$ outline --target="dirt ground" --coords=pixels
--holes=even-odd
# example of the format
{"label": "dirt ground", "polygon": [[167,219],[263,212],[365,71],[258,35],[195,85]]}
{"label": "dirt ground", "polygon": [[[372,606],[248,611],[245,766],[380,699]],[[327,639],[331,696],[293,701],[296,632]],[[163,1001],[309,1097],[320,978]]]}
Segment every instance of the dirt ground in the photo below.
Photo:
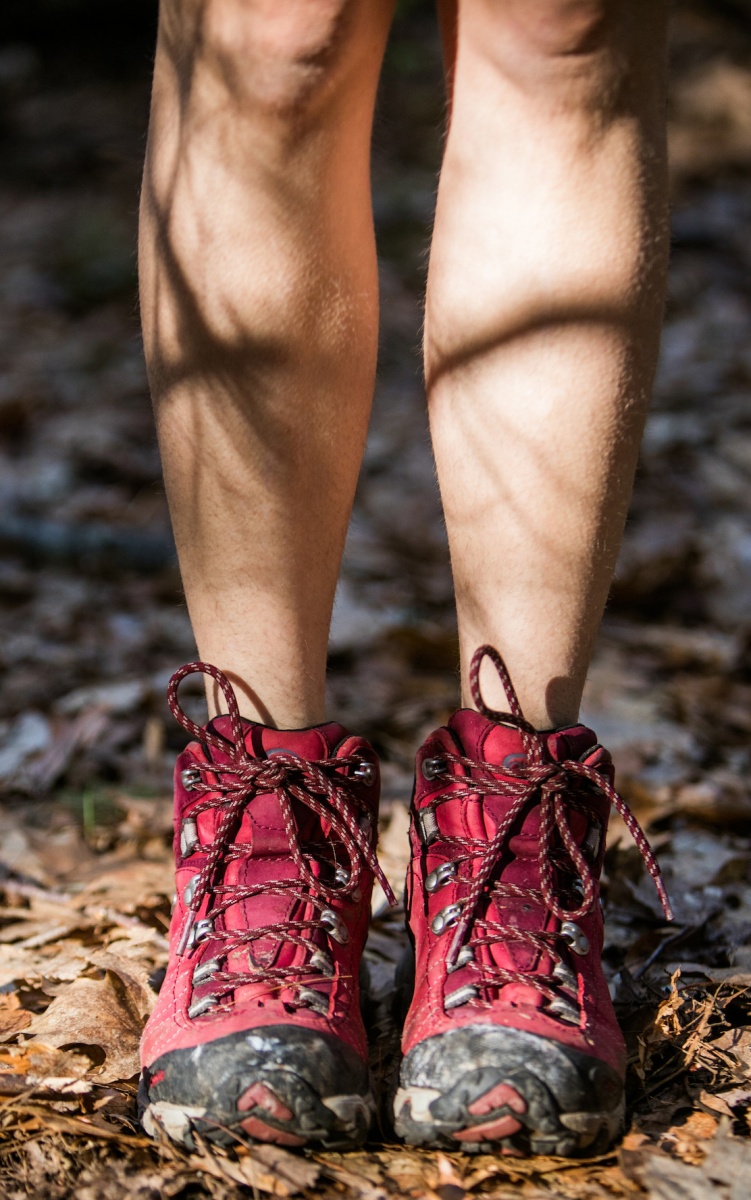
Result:
{"label": "dirt ground", "polygon": [[[135,223],[147,111],[153,4],[97,6],[92,0],[8,0],[9,27],[0,40],[0,760],[0,1190],[6,1197],[107,1198],[278,1196],[459,1200],[463,1197],[746,1199],[751,1177],[751,50],[750,0],[678,3],[672,24],[670,142],[675,221],[670,290],[658,379],[624,548],[586,692],[585,717],[617,759],[619,785],[660,855],[677,918],[669,927],[622,824],[614,819],[607,860],[606,966],[629,1045],[629,1130],[621,1146],[594,1162],[417,1153],[394,1144],[385,1125],[361,1153],[296,1156],[277,1148],[187,1154],[146,1140],[134,1117],[138,1038],[163,974],[170,903],[170,767],[183,738],[165,706],[166,679],[195,653],[174,561],[144,372],[135,298]],[[448,560],[427,433],[419,355],[420,306],[443,118],[439,44],[429,5],[402,4],[388,56],[375,134],[374,183],[382,285],[382,347],[376,403],[336,607],[330,654],[330,710],[373,741],[385,762],[381,858],[395,889],[402,889],[413,748],[457,702],[456,637]],[[397,1040],[390,1013],[393,971],[403,943],[401,913],[377,906],[369,947],[373,1071],[385,1090]],[[197,716],[201,698],[187,686]]]}

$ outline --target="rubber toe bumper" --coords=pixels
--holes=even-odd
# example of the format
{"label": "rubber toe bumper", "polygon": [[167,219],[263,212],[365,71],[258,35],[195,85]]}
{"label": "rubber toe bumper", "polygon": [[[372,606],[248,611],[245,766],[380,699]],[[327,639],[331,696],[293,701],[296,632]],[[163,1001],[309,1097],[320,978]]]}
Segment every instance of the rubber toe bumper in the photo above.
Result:
{"label": "rubber toe bumper", "polygon": [[162,1132],[189,1148],[194,1148],[194,1132],[204,1139],[224,1144],[236,1141],[266,1141],[295,1148],[313,1143],[328,1147],[351,1147],[363,1143],[375,1111],[367,1067],[351,1048],[335,1037],[294,1026],[272,1026],[230,1035],[191,1048],[170,1051],[144,1070],[139,1091],[141,1121],[147,1133],[156,1137]]}
{"label": "rubber toe bumper", "polygon": [[402,1062],[399,1087],[394,1104],[396,1132],[410,1144],[477,1151],[494,1149],[513,1154],[526,1153],[568,1156],[600,1154],[620,1135],[623,1122],[623,1082],[615,1070],[602,1061],[544,1037],[501,1026],[479,1024],[451,1030],[415,1045]]}

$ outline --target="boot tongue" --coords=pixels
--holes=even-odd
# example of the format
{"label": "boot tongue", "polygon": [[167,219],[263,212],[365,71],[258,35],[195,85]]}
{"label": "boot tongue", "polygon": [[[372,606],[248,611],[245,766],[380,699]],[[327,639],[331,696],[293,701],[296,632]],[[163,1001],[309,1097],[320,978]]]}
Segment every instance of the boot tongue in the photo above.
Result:
{"label": "boot tongue", "polygon": [[[242,723],[245,733],[245,744],[248,751],[253,757],[266,757],[271,750],[283,750],[308,759],[331,757],[340,743],[346,736],[346,732],[339,724],[332,722],[298,730],[278,730],[244,718]],[[218,716],[209,723],[206,730],[217,734],[229,742],[226,762],[230,755],[233,738],[230,717]],[[221,752],[214,752],[215,757],[221,757]]]}
{"label": "boot tongue", "polygon": [[456,712],[449,721],[449,727],[457,737],[467,757],[497,765],[498,771],[501,774],[504,767],[515,770],[527,761],[521,734],[517,728],[492,721],[473,709],[461,709]]}
{"label": "boot tongue", "polygon": [[[502,777],[506,774],[513,775],[526,765],[527,756],[521,731],[515,727],[490,720],[475,710],[461,708],[451,717],[448,726],[457,738],[466,757],[486,762],[492,766],[494,774]],[[567,759],[583,760],[587,751],[597,745],[595,733],[584,725],[578,724],[549,731],[541,731],[544,762],[561,762]],[[504,801],[504,808],[508,807],[508,801]]]}
{"label": "boot tongue", "polygon": [[[246,749],[251,756],[258,759],[273,758],[274,752],[284,752],[308,760],[313,760],[334,757],[337,747],[347,735],[343,727],[334,722],[299,730],[277,730],[253,721],[243,720]],[[286,829],[278,796],[273,792],[256,794],[246,809],[237,839],[251,843],[253,856],[268,854],[286,854],[289,850],[289,836]],[[293,799],[292,805],[300,841],[323,841],[324,837],[319,818],[308,806]],[[232,756],[232,735],[231,722],[229,716],[219,716],[210,722],[206,729],[229,741],[226,753],[212,749],[212,758],[218,762],[229,762]]]}
{"label": "boot tongue", "polygon": [[[514,772],[527,761],[521,732],[515,726],[494,722],[473,709],[460,709],[451,717],[448,726],[458,738],[466,756],[497,765],[498,773],[503,773],[504,767]],[[596,734],[581,723],[549,731],[542,731],[547,761],[561,762],[567,758],[581,759],[585,752],[596,744]]]}
{"label": "boot tongue", "polygon": [[[467,757],[490,764],[497,779],[508,778],[511,786],[507,795],[491,795],[464,802],[463,819],[471,835],[490,840],[517,799],[512,776],[527,764],[527,757],[521,732],[515,727],[492,721],[474,710],[464,709],[454,714],[449,723],[449,727]],[[515,827],[508,843],[508,855],[499,877],[506,882],[527,889],[539,889],[539,870],[538,861],[540,822],[539,803],[528,808],[521,823]],[[586,751],[597,745],[594,733],[581,724],[542,733],[544,763],[586,758]],[[491,903],[487,912],[488,917],[503,924],[510,922],[521,929],[539,930],[548,924],[546,912],[536,905],[528,905],[525,911],[517,905]],[[531,944],[510,942],[493,944],[486,951],[497,966],[512,970],[531,970],[539,954]],[[577,841],[585,835],[587,823],[579,814],[572,813],[569,820]],[[519,997],[539,1004],[539,994],[522,986]]]}
{"label": "boot tongue", "polygon": [[[526,765],[527,758],[521,733],[517,728],[492,721],[474,710],[464,709],[454,714],[448,726],[458,739],[465,755],[470,758],[492,765],[494,775],[499,779],[508,778]],[[511,788],[507,795],[489,795],[465,805],[464,817],[473,836],[492,838],[500,822],[517,799]],[[540,824],[536,806],[527,816],[524,822],[524,832],[535,833]]]}
{"label": "boot tongue", "polygon": [[[226,928],[241,931],[253,926],[281,924],[291,919],[309,919],[311,915],[306,905],[286,894],[274,894],[273,885],[277,880],[296,878],[299,873],[290,856],[290,840],[278,795],[273,791],[254,794],[246,807],[234,840],[249,847],[249,855],[227,865],[225,883],[237,886],[255,886],[268,879],[269,892],[230,906],[224,916]],[[331,758],[347,735],[343,727],[334,722],[300,730],[277,730],[249,720],[243,720],[246,750],[253,758],[266,759],[281,751],[308,760]],[[323,848],[322,859],[330,858],[329,827],[308,805],[292,797],[291,803],[300,848],[318,844]],[[260,938],[254,944],[254,952],[259,961],[270,954],[277,966],[290,965],[298,952],[294,944],[281,942],[274,938]],[[233,738],[230,717],[221,715],[209,723],[207,730],[227,740],[227,752],[211,748],[211,758],[219,764],[232,760]],[[231,964],[232,969],[244,970],[246,955],[240,953]],[[315,875],[319,869],[314,850],[310,866]],[[203,818],[216,819],[208,812],[199,817],[199,831]],[[210,840],[214,831],[206,827],[204,840]]]}
{"label": "boot tongue", "polygon": [[[461,810],[451,811],[452,806],[446,806],[447,811],[438,810],[440,827],[447,836],[461,836],[464,829],[473,837],[492,839],[499,825],[517,800],[518,777],[528,760],[521,731],[513,726],[493,721],[474,710],[463,709],[453,714],[448,726],[466,757],[487,763],[498,780],[507,779],[510,785],[507,794],[492,794],[465,802]],[[562,762],[568,759],[583,760],[597,745],[595,733],[585,726],[579,724],[550,731],[541,731],[544,763]],[[540,806],[536,804],[527,810],[520,828],[516,829],[509,846],[514,854],[536,855],[540,823]],[[608,754],[599,747],[596,753],[588,758],[592,765],[600,766],[599,757],[609,761]],[[571,824],[576,837],[580,834],[581,817],[572,813]],[[456,773],[459,778],[464,774],[463,768],[457,766]]]}

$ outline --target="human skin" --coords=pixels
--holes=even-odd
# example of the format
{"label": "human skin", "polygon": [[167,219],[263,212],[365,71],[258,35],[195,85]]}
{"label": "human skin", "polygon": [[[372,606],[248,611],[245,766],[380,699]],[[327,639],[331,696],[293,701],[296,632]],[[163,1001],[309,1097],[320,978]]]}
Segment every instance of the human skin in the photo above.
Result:
{"label": "human skin", "polygon": [[[162,0],[141,214],[140,265],[144,338],[166,483],[187,602],[200,656],[226,670],[238,688],[244,713],[282,727],[305,726],[323,719],[327,638],[335,588],[365,438],[375,371],[378,302],[369,174],[369,141],[378,75],[391,16],[391,0]],[[574,721],[623,526],[656,358],[667,257],[663,73],[666,16],[664,0],[463,0],[442,10],[451,105],[428,278],[425,353],[430,420],[455,580],[465,703],[469,660],[477,645],[491,641],[504,653],[527,718],[540,727]]]}
{"label": "human skin", "polygon": [[[464,703],[470,703],[467,669],[476,647],[489,642],[501,649],[528,719],[543,728],[576,721],[588,665],[620,545],[656,363],[667,269],[668,237],[664,78],[667,6],[658,0],[538,0],[468,0],[442,10],[452,99],[450,125],[440,181],[427,289],[425,355],[431,431],[450,546],[457,603]],[[502,707],[505,700],[494,672],[487,671],[488,701]]]}
{"label": "human skin", "polygon": [[323,719],[327,640],[335,589],[366,433],[375,375],[378,309],[376,260],[370,197],[369,140],[378,74],[391,14],[390,2],[320,0],[162,0],[140,224],[140,285],[145,347],[167,491],[188,608],[200,657],[223,668],[237,687],[244,713],[283,727],[305,726]]}

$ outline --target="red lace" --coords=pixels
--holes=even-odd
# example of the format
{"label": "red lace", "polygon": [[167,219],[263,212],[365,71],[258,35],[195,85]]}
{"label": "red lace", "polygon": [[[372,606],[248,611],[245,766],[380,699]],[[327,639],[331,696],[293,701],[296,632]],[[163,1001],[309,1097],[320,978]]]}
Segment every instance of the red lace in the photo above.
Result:
{"label": "red lace", "polygon": [[[519,701],[502,657],[492,646],[484,645],[474,653],[470,670],[470,687],[476,709],[487,718],[520,730],[526,761],[512,768],[504,768],[505,779],[497,780],[498,765],[446,753],[440,756],[448,763],[462,764],[472,773],[466,788],[436,797],[438,803],[482,795],[514,796],[514,800],[489,843],[467,838],[456,839],[467,857],[481,856],[478,870],[461,905],[461,910],[446,960],[449,971],[456,968],[458,956],[471,928],[475,929],[474,944],[489,944],[498,940],[530,943],[557,962],[563,961],[554,947],[561,933],[527,931],[483,918],[477,912],[486,889],[499,897],[513,895],[543,903],[559,921],[574,921],[592,910],[597,885],[588,861],[573,835],[567,817],[568,808],[584,809],[582,781],[606,797],[623,819],[654,882],[667,920],[671,920],[673,915],[660,870],[644,833],[625,801],[603,775],[590,766],[572,759],[551,763],[546,756],[546,738],[524,718]],[[491,879],[519,818],[534,804],[539,805],[540,819],[538,858],[540,891]],[[502,682],[510,706],[508,713],[492,710],[484,703],[479,681],[480,669],[485,658],[491,659]],[[556,896],[554,871],[563,856],[577,874],[583,894],[580,905],[565,909]],[[524,973],[483,966],[484,983],[496,986],[516,982],[534,986],[547,994],[550,989]],[[565,855],[556,847],[556,832]],[[457,777],[450,775],[452,785]]]}
{"label": "red lace", "polygon": [[[232,684],[221,670],[205,662],[194,662],[181,667],[170,679],[167,698],[175,719],[196,740],[221,752],[229,761],[193,761],[191,768],[200,774],[193,790],[207,797],[189,808],[191,818],[213,809],[221,815],[202,868],[196,879],[177,953],[183,953],[204,898],[210,894],[216,901],[204,916],[212,922],[233,905],[263,894],[288,894],[315,908],[320,916],[335,901],[347,898],[356,901],[364,866],[372,872],[392,905],[397,902],[370,843],[370,830],[362,828],[357,816],[370,817],[370,811],[358,794],[358,782],[343,774],[341,769],[362,766],[364,759],[355,755],[311,760],[278,750],[266,759],[255,759],[246,748],[243,723]],[[256,795],[271,793],[277,795],[298,878],[265,882],[258,886],[227,885],[220,879],[228,862],[247,855],[251,848],[233,840],[245,811]],[[180,682],[195,672],[208,675],[219,684],[227,704],[232,740],[225,739],[191,721],[176,698]],[[309,867],[309,856],[301,847],[291,801],[295,800],[308,808],[329,825],[332,870],[343,866],[347,879],[339,887],[324,883]],[[327,928],[318,918],[229,931],[212,929],[211,940],[221,942],[216,957],[224,959],[233,951],[266,937],[316,950],[312,935]],[[315,976],[311,965],[276,969],[264,962],[247,972],[224,972],[211,975],[212,990],[228,991],[245,983],[279,981],[280,987],[292,984],[290,975]],[[337,862],[337,847],[343,848],[347,862]],[[316,860],[320,863],[322,846],[316,846]]]}

